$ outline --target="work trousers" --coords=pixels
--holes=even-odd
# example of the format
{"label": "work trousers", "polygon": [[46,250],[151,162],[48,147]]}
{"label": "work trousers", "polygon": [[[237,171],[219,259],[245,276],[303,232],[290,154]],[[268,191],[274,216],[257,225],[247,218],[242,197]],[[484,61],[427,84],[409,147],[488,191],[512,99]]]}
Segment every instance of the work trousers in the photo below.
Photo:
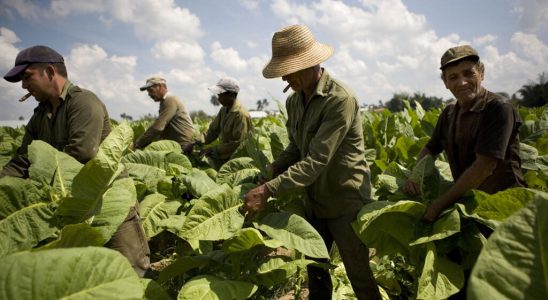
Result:
{"label": "work trousers", "polygon": [[[337,245],[338,249],[353,289],[358,299],[377,300],[381,300],[382,298],[372,272],[369,265],[369,250],[367,246],[363,244],[353,230],[351,224],[355,219],[358,212],[354,212],[337,218],[329,219],[319,219],[314,216],[307,218],[309,222],[318,232],[322,237],[329,251],[332,247],[334,241]],[[333,286],[329,271],[323,268],[308,266],[307,269],[309,281],[309,299],[313,300],[322,299],[331,299]]]}
{"label": "work trousers", "polygon": [[150,251],[145,233],[140,220],[137,206],[131,208],[128,215],[111,238],[105,245],[105,247],[118,251],[126,257],[136,272],[141,277],[143,277],[146,271],[150,266]]}

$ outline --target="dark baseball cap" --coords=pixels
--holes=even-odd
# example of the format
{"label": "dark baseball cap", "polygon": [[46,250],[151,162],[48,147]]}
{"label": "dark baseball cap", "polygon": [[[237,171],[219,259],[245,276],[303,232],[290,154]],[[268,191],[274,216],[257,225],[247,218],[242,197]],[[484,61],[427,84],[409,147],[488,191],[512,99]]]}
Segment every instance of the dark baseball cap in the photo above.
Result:
{"label": "dark baseball cap", "polygon": [[468,57],[472,57],[477,60],[479,57],[478,53],[475,49],[468,45],[463,45],[448,49],[443,55],[441,59],[440,65],[440,69],[443,69],[447,65],[451,63]]}
{"label": "dark baseball cap", "polygon": [[52,49],[46,46],[40,45],[30,47],[23,50],[18,54],[15,60],[15,66],[8,72],[4,75],[4,79],[10,82],[17,82],[21,80],[21,73],[30,65],[34,63],[64,63],[64,59],[59,53]]}

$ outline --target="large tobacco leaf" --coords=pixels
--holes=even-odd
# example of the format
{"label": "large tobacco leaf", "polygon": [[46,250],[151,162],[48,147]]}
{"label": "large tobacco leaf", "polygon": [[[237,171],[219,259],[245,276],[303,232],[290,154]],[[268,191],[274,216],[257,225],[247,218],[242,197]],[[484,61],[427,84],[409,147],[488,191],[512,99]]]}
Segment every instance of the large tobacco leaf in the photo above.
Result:
{"label": "large tobacco leaf", "polygon": [[270,248],[274,249],[283,246],[283,243],[280,241],[272,239],[264,239],[261,233],[257,229],[253,228],[244,228],[235,235],[235,236],[225,241],[222,246],[223,251],[230,253],[235,253],[247,251],[251,249],[256,246],[261,245]]}
{"label": "large tobacco leaf", "polygon": [[57,229],[56,220],[54,214],[53,204],[46,200],[46,197],[41,197],[42,194],[31,181],[19,178],[9,177],[4,177],[0,179],[0,257],[13,252],[29,249],[33,247],[43,240],[53,235]]}
{"label": "large tobacco leaf", "polygon": [[74,179],[72,189],[72,197],[66,198],[62,201],[56,214],[63,217],[64,222],[69,223],[78,223],[96,214],[100,208],[101,200],[103,195],[113,181],[122,171],[122,167],[120,163],[124,151],[128,146],[132,139],[133,132],[127,123],[122,123],[113,130],[107,137],[100,146],[96,156],[88,162],[84,166]]}
{"label": "large tobacco leaf", "polygon": [[10,300],[43,299],[142,299],[144,292],[144,288],[135,272],[125,257],[117,251],[98,247],[88,247],[84,248],[77,248],[55,249],[32,252],[19,252],[0,259],[2,270],[0,274],[0,299]]}
{"label": "large tobacco leaf", "polygon": [[198,169],[193,169],[190,173],[184,176],[183,181],[189,192],[194,196],[198,198],[212,190],[217,188],[218,184],[212,179],[208,176],[206,172]]}
{"label": "large tobacco leaf", "polygon": [[271,213],[266,215],[258,221],[253,223],[255,227],[263,231],[275,240],[282,242],[285,247],[291,249],[295,249],[308,256],[318,258],[329,258],[329,253],[324,241],[317,231],[303,218],[295,214],[284,212],[279,212],[277,213]]}
{"label": "large tobacco leaf", "polygon": [[427,252],[424,261],[423,270],[419,282],[417,299],[446,299],[450,296],[456,293],[463,287],[464,281],[464,276],[462,267],[444,257],[438,256],[434,243],[426,243]]}
{"label": "large tobacco leaf", "polygon": [[247,299],[257,291],[257,286],[251,283],[243,281],[228,280],[209,275],[197,276],[186,283],[181,289],[178,296],[177,300],[191,300],[200,299],[221,300],[225,299],[242,300]]}
{"label": "large tobacco leaf", "polygon": [[154,194],[147,195],[140,204],[141,218],[145,233],[148,238],[152,238],[164,230],[165,230],[165,221],[176,215],[178,210],[183,204],[177,200],[167,200],[163,194],[156,193]]}
{"label": "large tobacco leaf", "polygon": [[196,201],[194,205],[186,217],[184,225],[179,234],[181,236],[188,240],[196,239],[201,240],[223,240],[232,237],[242,226],[244,222],[244,217],[238,210],[242,203],[237,194],[227,185],[222,185],[204,195]]}
{"label": "large tobacco leaf", "polygon": [[252,159],[248,157],[239,157],[231,160],[224,164],[220,169],[217,174],[216,180],[217,184],[221,184],[226,183],[233,187],[246,183],[254,182],[257,176],[260,172],[255,165]]}
{"label": "large tobacco leaf", "polygon": [[548,219],[548,193],[536,191],[532,200],[523,208],[505,220],[501,225],[497,227],[480,254],[471,274],[467,292],[468,299],[548,299]]}
{"label": "large tobacco leaf", "polygon": [[77,173],[82,169],[83,165],[71,156],[54,148],[47,143],[39,140],[35,140],[29,145],[28,152],[28,156],[31,163],[29,170],[29,176],[32,180],[37,182],[41,187],[51,186],[59,197],[65,197],[70,193],[73,180]]}

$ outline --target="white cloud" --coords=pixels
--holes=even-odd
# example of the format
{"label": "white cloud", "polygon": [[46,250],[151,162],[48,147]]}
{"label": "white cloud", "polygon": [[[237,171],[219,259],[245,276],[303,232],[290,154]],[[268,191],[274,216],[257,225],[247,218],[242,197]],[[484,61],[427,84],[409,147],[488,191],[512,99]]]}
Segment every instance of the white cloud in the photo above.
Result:
{"label": "white cloud", "polygon": [[180,41],[172,40],[167,40],[156,43],[152,51],[153,56],[158,59],[162,59],[174,61],[181,64],[194,63],[203,63],[204,52],[200,45],[195,42],[188,43]]}
{"label": "white cloud", "polygon": [[224,67],[225,69],[238,72],[244,71],[247,67],[247,62],[239,56],[239,52],[232,48],[223,48],[219,42],[214,42],[211,46],[211,53],[210,55],[213,61]]}
{"label": "white cloud", "polygon": [[50,7],[52,12],[59,16],[65,16],[71,13],[87,13],[98,12],[103,11],[104,7],[109,6],[104,1],[100,0],[93,1],[85,0],[52,0]]}
{"label": "white cloud", "polygon": [[137,81],[134,76],[137,59],[133,56],[123,56],[109,55],[104,49],[97,45],[81,45],[72,49],[66,59],[69,78],[72,82],[95,93],[107,106],[110,116],[114,118],[119,118],[120,113],[133,111],[134,117],[145,115],[153,108],[153,104],[141,93],[138,88],[143,83]]}
{"label": "white cloud", "polygon": [[514,10],[518,15],[521,25],[524,31],[534,33],[542,31],[542,32],[547,33],[548,31],[546,24],[548,24],[548,1],[542,0],[522,0],[518,1],[515,1],[515,5]]}
{"label": "white cloud", "polygon": [[524,56],[529,59],[534,63],[541,66],[548,66],[548,46],[538,39],[537,35],[531,34],[526,34],[521,32],[517,32],[512,35],[511,41],[512,49],[513,49]]}
{"label": "white cloud", "polygon": [[489,44],[491,44],[497,40],[498,38],[497,36],[489,34],[482,36],[473,39],[473,44],[477,46],[483,46]]}
{"label": "white cloud", "polygon": [[238,0],[239,4],[248,10],[253,11],[257,10],[259,6],[259,0]]}
{"label": "white cloud", "polygon": [[4,15],[11,19],[15,18],[15,12],[22,17],[27,20],[37,20],[42,13],[43,9],[36,5],[34,1],[18,0],[12,0],[8,1],[2,1],[0,4],[0,15]]}
{"label": "white cloud", "polygon": [[17,55],[19,51],[13,44],[14,44],[20,41],[16,34],[11,30],[4,27],[0,27],[0,71],[3,74],[13,67],[14,62]]}

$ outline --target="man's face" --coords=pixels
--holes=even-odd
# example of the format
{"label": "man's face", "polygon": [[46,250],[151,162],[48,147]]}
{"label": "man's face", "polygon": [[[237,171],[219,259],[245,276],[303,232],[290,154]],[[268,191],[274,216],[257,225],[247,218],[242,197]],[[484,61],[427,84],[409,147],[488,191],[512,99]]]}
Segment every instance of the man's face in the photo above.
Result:
{"label": "man's face", "polygon": [[161,93],[162,87],[160,84],[156,84],[152,86],[148,88],[147,87],[147,92],[150,98],[157,102],[163,99],[163,94]]}
{"label": "man's face", "polygon": [[294,91],[299,92],[305,89],[309,84],[309,77],[310,68],[306,68],[308,69],[301,70],[284,76],[282,76],[282,80],[287,82]]}
{"label": "man's face", "polygon": [[48,92],[51,88],[52,84],[51,76],[48,76],[48,69],[39,67],[35,65],[31,65],[25,69],[21,76],[22,88],[27,90],[37,101],[42,102],[48,100]]}
{"label": "man's face", "polygon": [[450,90],[457,100],[466,103],[473,101],[479,93],[481,89],[481,83],[484,77],[483,70],[479,70],[476,62],[469,60],[464,60],[456,64],[445,68],[443,78],[446,88]]}
{"label": "man's face", "polygon": [[227,92],[223,92],[225,93],[218,94],[218,99],[222,106],[229,107],[231,107],[233,104],[235,100],[235,98],[232,93]]}

